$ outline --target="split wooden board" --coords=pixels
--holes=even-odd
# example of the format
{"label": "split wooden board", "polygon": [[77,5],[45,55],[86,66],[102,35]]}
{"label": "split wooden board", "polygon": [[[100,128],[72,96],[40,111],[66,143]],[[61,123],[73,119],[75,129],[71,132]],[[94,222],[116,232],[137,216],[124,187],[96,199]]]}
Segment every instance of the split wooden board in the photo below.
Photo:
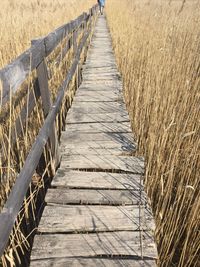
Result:
{"label": "split wooden board", "polygon": [[83,258],[63,258],[59,259],[59,258],[44,259],[36,260],[31,262],[31,267],[36,267],[40,266],[45,267],[93,267],[143,267],[156,267],[155,260],[154,260],[147,258],[144,257],[142,261],[136,258],[138,257],[133,257],[132,259],[128,259],[120,257],[119,259],[107,258],[101,258],[103,257],[97,258],[85,258],[81,257]]}
{"label": "split wooden board", "polygon": [[95,171],[102,170],[109,172],[125,172],[137,174],[144,174],[144,161],[143,159],[138,157],[118,156],[96,155],[63,155],[61,164],[61,168],[66,169],[87,170],[91,170]]}
{"label": "split wooden board", "polygon": [[[69,116],[68,114],[66,123],[89,123],[114,122],[114,123],[121,122],[130,122],[129,118],[127,113],[112,113],[98,114],[73,113],[69,113]],[[97,98],[97,102],[99,100],[98,96]]]}
{"label": "split wooden board", "polygon": [[141,175],[123,173],[123,174],[119,173],[97,172],[74,171],[66,169],[59,168],[52,182],[52,187],[62,188],[60,187],[69,188],[84,188],[89,189],[87,188],[94,189],[114,189],[118,190],[120,189],[125,190],[123,189],[138,191],[144,190],[143,185],[143,180]]}
{"label": "split wooden board", "polygon": [[55,188],[53,189],[49,189],[47,194],[45,200],[49,205],[61,205],[74,204],[79,205],[77,204],[84,205],[115,205],[113,206],[120,205],[144,205],[144,207],[147,203],[145,197],[144,191],[126,190],[128,189],[122,190],[117,190],[109,189],[111,190],[99,189],[93,189],[87,188],[87,190],[83,189],[77,189]]}
{"label": "split wooden board", "polygon": [[132,136],[131,125],[130,127],[130,122],[124,122],[118,123],[110,122],[112,123],[100,122],[99,123],[95,123],[77,124],[72,124],[68,123],[66,126],[65,130],[68,132],[80,132],[83,134],[85,133],[83,132],[92,133],[102,133],[100,132],[109,133],[131,133],[131,137]]}
{"label": "split wooden board", "polygon": [[88,106],[88,103],[86,102],[78,102],[77,104],[72,107],[68,113],[68,117],[70,113],[93,114],[103,114],[108,113],[106,114],[113,113],[119,113],[123,115],[128,115],[128,113],[125,109],[124,104],[120,103],[110,102],[91,102]]}
{"label": "split wooden board", "polygon": [[56,258],[58,259],[74,257],[85,257],[112,256],[110,257],[119,256],[129,256],[133,257],[133,265],[134,263],[134,256],[138,260],[144,257],[154,260],[157,256],[155,248],[155,244],[153,239],[151,233],[145,232],[131,231],[118,231],[116,232],[111,232],[88,234],[69,234],[66,239],[66,234],[60,234],[38,235],[35,238],[35,242],[38,245],[33,248],[32,259],[43,259]]}
{"label": "split wooden board", "polygon": [[95,232],[118,231],[126,230],[133,231],[152,231],[154,228],[154,224],[152,224],[152,217],[148,210],[143,206],[113,206],[91,205],[81,205],[77,206],[69,205],[58,205],[55,207],[50,205],[45,208],[38,230],[41,233],[74,233]]}

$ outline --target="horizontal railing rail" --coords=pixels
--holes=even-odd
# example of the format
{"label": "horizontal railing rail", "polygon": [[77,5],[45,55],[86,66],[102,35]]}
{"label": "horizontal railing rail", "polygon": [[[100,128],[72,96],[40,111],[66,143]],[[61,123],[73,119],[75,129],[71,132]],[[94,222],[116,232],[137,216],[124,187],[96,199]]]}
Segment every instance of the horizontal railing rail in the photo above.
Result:
{"label": "horizontal railing rail", "polygon": [[91,14],[84,13],[76,19],[65,25],[60,27],[54,31],[48,34],[46,37],[42,38],[22,54],[15,60],[0,70],[1,91],[1,101],[0,106],[6,104],[9,100],[11,90],[14,94],[22,83],[23,83],[30,73],[32,71],[37,68],[38,65],[42,62],[44,58],[48,56],[67,35],[77,30],[83,22],[87,21]]}
{"label": "horizontal railing rail", "polygon": [[[32,47],[25,52],[13,62],[1,70],[0,71],[0,79],[2,83],[2,100],[1,104],[4,105],[9,101],[10,93],[10,89],[14,95],[20,86],[25,80],[31,71],[36,69],[37,73],[37,78],[34,84],[34,92],[29,96],[28,105],[28,116],[35,107],[35,103],[41,96],[43,109],[45,117],[44,123],[38,134],[34,143],[16,180],[0,215],[0,256],[2,256],[8,244],[9,238],[19,212],[21,208],[34,173],[38,165],[45,146],[49,140],[51,153],[56,158],[56,149],[57,135],[54,129],[54,124],[61,108],[69,84],[79,68],[79,63],[82,52],[87,43],[88,38],[91,33],[94,22],[97,16],[97,4],[88,13],[84,13],[75,20],[59,28],[45,37],[41,39],[34,41]],[[73,34],[73,41],[70,37],[63,52],[66,54],[68,49],[70,49],[72,41],[75,51],[73,58],[72,64],[67,74],[66,78],[58,90],[57,96],[53,104],[51,100],[50,92],[48,86],[48,76],[47,67],[44,59],[51,54],[62,40],[70,34]],[[15,126],[20,134],[21,130],[21,123],[25,123],[27,116],[26,104],[22,109],[20,116],[20,119],[16,120]],[[83,34],[79,43],[77,43],[77,33],[81,26],[83,30]],[[13,143],[15,138],[13,132]]]}

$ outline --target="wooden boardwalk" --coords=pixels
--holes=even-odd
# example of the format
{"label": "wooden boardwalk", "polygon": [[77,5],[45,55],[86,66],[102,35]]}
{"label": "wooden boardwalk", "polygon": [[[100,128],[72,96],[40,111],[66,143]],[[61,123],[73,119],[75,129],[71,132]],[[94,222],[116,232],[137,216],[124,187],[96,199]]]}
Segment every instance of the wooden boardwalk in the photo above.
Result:
{"label": "wooden boardwalk", "polygon": [[132,156],[137,147],[132,135],[129,118],[123,99],[122,84],[117,70],[105,17],[101,16],[98,20],[83,73],[83,82],[77,92],[70,110],[67,116],[66,129],[62,134],[61,146],[62,154],[61,165],[46,196],[46,204],[34,243],[31,258],[31,266],[54,266],[58,267],[71,266],[85,266],[89,267],[96,266],[112,267],[117,266],[129,266],[133,267],[144,266],[156,266],[155,261],[157,254],[153,237],[154,223],[147,202],[142,183],[142,177],[144,170],[144,162],[142,158]]}

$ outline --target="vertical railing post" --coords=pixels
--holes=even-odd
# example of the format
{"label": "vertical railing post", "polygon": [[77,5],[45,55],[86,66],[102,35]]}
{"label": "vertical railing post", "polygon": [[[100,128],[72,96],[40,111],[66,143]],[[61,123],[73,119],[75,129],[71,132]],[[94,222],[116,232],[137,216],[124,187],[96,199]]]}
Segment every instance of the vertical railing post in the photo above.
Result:
{"label": "vertical railing post", "polygon": [[73,33],[73,45],[74,55],[76,55],[77,49],[77,29],[75,29]]}
{"label": "vertical railing post", "polygon": [[[40,64],[38,65],[36,69],[39,86],[40,93],[41,95],[43,112],[44,114],[44,118],[46,118],[50,110],[52,105],[51,96],[48,83],[48,73],[47,66],[45,60],[45,55],[44,57],[44,58]],[[54,175],[55,174],[55,170],[57,167],[59,163],[58,141],[58,139],[56,131],[56,128],[55,121],[52,126],[52,130],[50,135],[49,137],[51,152],[52,158],[54,162],[53,171],[52,169]],[[40,43],[43,39],[43,43],[44,55],[45,53],[45,42],[44,37],[40,39],[32,40],[31,43],[33,46],[36,42],[40,41]]]}

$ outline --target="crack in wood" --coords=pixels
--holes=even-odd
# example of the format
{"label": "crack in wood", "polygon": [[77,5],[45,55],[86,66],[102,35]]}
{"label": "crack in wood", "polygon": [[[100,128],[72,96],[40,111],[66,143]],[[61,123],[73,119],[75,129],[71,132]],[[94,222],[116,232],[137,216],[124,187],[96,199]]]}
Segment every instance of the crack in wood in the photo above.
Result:
{"label": "crack in wood", "polygon": [[126,171],[119,169],[109,169],[93,168],[70,168],[70,170],[74,171],[89,172],[98,172],[113,173],[129,174],[132,174],[137,175],[138,173],[139,172],[135,172],[126,170]]}

